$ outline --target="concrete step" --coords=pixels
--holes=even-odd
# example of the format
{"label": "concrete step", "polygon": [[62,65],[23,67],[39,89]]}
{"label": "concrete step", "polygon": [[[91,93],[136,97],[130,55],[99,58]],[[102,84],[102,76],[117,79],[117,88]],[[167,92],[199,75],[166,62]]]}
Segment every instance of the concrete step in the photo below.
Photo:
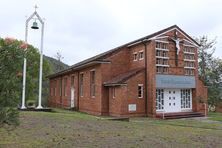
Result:
{"label": "concrete step", "polygon": [[[203,113],[195,112],[181,112],[179,113],[165,113],[164,115],[164,119],[174,119],[185,118],[200,117],[204,117],[204,114]],[[162,119],[163,119],[163,114],[161,113],[162,114],[157,114],[156,117]]]}

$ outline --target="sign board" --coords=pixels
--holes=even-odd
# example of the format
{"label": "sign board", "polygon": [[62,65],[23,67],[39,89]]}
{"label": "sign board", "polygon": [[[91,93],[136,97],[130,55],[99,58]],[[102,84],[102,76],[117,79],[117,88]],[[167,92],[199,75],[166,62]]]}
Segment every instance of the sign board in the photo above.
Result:
{"label": "sign board", "polygon": [[195,77],[193,76],[186,76],[170,75],[156,75],[156,88],[195,88],[196,84],[195,81]]}
{"label": "sign board", "polygon": [[136,111],[136,104],[129,104],[128,106],[128,110],[131,111]]}

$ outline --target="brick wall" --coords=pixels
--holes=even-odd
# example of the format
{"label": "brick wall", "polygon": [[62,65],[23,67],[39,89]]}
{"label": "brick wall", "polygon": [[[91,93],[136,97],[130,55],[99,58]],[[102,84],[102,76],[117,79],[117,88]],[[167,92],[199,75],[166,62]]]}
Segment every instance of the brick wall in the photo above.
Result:
{"label": "brick wall", "polygon": [[[125,110],[125,108],[123,109],[121,108],[125,105],[122,104],[125,102],[126,98],[126,90],[127,92],[126,86],[116,86],[116,87],[112,88],[114,87],[109,87],[109,115],[114,116],[119,116],[123,114],[123,112],[121,111]],[[113,89],[115,88],[115,97],[113,97]]]}
{"label": "brick wall", "polygon": [[[84,69],[80,71],[79,70],[79,74],[83,73],[83,96],[79,96],[79,111],[85,112],[97,115],[101,115],[101,96],[102,98],[101,91],[102,84],[101,79],[101,72],[100,65],[96,66],[95,66]],[[90,72],[91,70],[95,70],[95,82],[96,86],[95,87],[96,90],[95,97],[91,96],[90,91]]]}
{"label": "brick wall", "polygon": [[155,116],[156,112],[156,102],[155,104],[156,98],[156,82],[155,78],[156,72],[156,61],[155,54],[156,56],[155,49],[155,42],[153,41],[147,43],[147,75],[147,81],[148,85],[147,97],[147,115],[153,117]]}
{"label": "brick wall", "polygon": [[144,55],[145,56],[145,46],[142,44],[140,44],[135,46],[129,47],[129,69],[134,69],[138,68],[145,67],[145,57],[141,60],[138,58],[138,55],[137,58],[136,62],[135,60],[134,62],[134,53],[136,53],[138,54],[136,55],[140,54],[138,53],[142,51]]}
{"label": "brick wall", "polygon": [[[145,108],[145,79],[145,74],[143,70],[142,72],[141,72],[127,81],[127,102],[125,104],[125,108],[124,112],[125,114],[134,115],[138,115],[142,116],[146,115]],[[143,96],[142,98],[138,98],[138,84],[143,84]],[[136,111],[130,112],[128,110],[128,105],[130,104],[136,104]]]}

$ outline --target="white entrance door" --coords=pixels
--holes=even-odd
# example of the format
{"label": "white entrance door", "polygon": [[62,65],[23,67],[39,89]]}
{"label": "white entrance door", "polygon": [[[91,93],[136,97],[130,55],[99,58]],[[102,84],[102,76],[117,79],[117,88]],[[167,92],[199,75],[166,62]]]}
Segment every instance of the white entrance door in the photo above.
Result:
{"label": "white entrance door", "polygon": [[70,105],[71,103],[71,108],[74,108],[74,99],[75,89],[73,88],[71,88],[71,101]]}
{"label": "white entrance door", "polygon": [[165,112],[181,112],[181,98],[180,89],[164,89],[164,108]]}

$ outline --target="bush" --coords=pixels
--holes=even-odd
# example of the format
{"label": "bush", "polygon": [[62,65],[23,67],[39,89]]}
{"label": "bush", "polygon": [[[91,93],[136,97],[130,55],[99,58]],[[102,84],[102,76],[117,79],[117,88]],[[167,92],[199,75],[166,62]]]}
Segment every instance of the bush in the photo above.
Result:
{"label": "bush", "polygon": [[0,121],[0,125],[3,126],[5,124],[15,126],[19,125],[19,119],[18,121],[19,114],[18,110],[16,108],[6,107],[2,107],[4,108],[0,108],[0,118],[1,116]]}
{"label": "bush", "polygon": [[27,103],[27,107],[35,107],[36,102],[34,101],[36,100],[28,100]]}

